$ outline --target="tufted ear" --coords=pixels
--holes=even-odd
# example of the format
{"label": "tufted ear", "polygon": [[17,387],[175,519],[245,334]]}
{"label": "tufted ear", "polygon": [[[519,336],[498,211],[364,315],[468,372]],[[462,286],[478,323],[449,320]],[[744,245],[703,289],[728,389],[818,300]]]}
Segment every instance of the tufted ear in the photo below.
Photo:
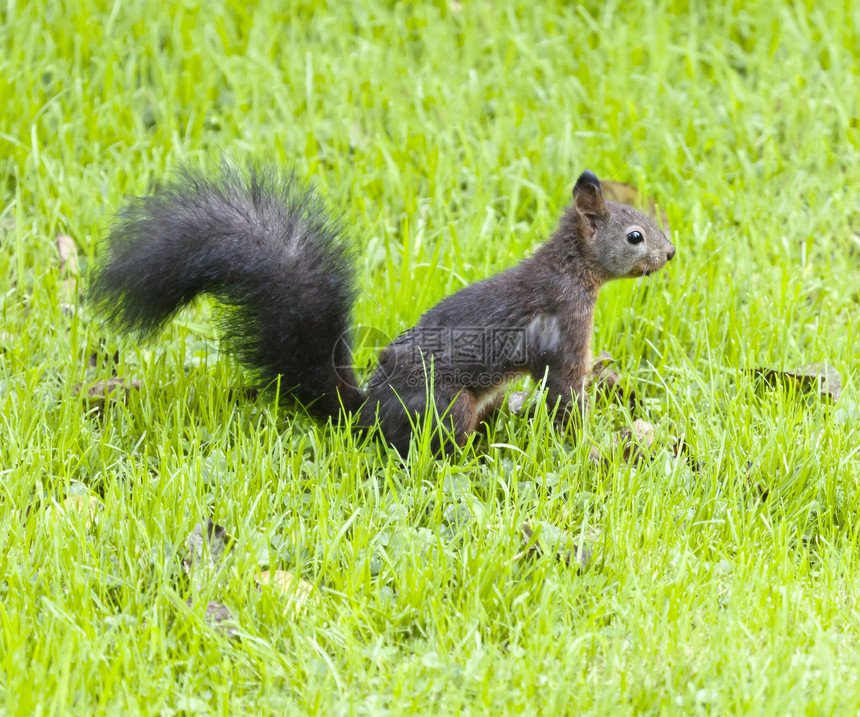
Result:
{"label": "tufted ear", "polygon": [[605,203],[600,183],[597,177],[593,172],[586,170],[579,177],[573,189],[574,206],[578,214],[589,219],[606,216],[608,212]]}

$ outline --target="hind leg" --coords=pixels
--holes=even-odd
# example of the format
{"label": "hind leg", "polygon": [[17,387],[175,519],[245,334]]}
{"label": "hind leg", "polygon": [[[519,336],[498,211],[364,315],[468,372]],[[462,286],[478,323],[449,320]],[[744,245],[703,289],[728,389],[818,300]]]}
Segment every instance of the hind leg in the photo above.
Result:
{"label": "hind leg", "polygon": [[437,389],[433,396],[433,406],[428,414],[427,388],[405,390],[397,393],[389,386],[388,391],[372,394],[362,410],[362,425],[372,425],[378,417],[384,439],[404,456],[408,453],[410,441],[415,430],[431,430],[431,448],[434,453],[451,454],[457,447],[465,444],[469,434],[473,432],[478,424],[476,399],[473,393],[467,389]]}
{"label": "hind leg", "polygon": [[436,416],[430,417],[432,428],[431,448],[434,453],[452,454],[458,447],[462,447],[477,426],[477,402],[473,393],[466,388],[446,390],[437,390],[434,397]]}
{"label": "hind leg", "polygon": [[454,438],[457,445],[462,447],[466,442],[470,434],[474,432],[477,427],[479,420],[477,400],[474,394],[470,390],[463,388],[454,399],[450,406]]}

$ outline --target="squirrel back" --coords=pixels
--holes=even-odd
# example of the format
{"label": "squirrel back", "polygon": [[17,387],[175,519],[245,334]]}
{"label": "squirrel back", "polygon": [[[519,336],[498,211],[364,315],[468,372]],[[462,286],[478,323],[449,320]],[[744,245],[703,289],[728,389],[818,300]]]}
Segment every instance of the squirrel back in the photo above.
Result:
{"label": "squirrel back", "polygon": [[116,329],[150,339],[198,294],[208,293],[224,306],[220,314],[222,335],[233,353],[265,386],[281,379],[281,389],[297,398],[313,416],[338,416],[342,407],[355,412],[364,400],[350,365],[350,319],[356,291],[351,248],[339,223],[330,218],[318,198],[291,175],[285,177],[253,165],[245,172],[226,163],[214,178],[186,168],[149,196],[131,199],[115,220],[105,246],[107,257],[91,280],[89,298]]}

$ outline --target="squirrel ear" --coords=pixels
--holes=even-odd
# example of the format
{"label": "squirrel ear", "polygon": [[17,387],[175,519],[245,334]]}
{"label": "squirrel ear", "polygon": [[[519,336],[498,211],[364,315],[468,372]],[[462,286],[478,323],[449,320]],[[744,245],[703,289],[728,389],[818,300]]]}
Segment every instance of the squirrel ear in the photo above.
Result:
{"label": "squirrel ear", "polygon": [[600,217],[608,215],[600,183],[597,177],[593,172],[586,170],[579,177],[573,189],[574,206],[577,212],[586,217]]}

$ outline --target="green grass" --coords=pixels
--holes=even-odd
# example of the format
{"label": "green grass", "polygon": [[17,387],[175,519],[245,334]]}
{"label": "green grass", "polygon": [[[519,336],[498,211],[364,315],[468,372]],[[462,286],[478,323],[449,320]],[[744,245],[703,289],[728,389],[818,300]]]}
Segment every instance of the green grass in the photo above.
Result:
{"label": "green grass", "polygon": [[[0,14],[0,714],[520,713],[845,714],[860,708],[860,515],[860,129],[860,4],[835,2],[782,4],[772,0],[690,10],[685,3],[346,3],[323,5],[224,2],[161,4],[12,2]],[[549,234],[580,170],[633,183],[667,209],[679,253],[668,268],[644,282],[616,282],[601,292],[594,347],[612,352],[658,434],[653,462],[598,470],[585,458],[592,443],[605,447],[634,418],[615,404],[596,404],[575,447],[548,428],[544,414],[531,421],[504,416],[461,454],[440,462],[418,449],[405,465],[379,446],[240,391],[250,383],[233,360],[219,354],[206,302],[180,317],[156,344],[143,347],[105,331],[78,298],[106,227],[125,194],[141,194],[183,161],[214,166],[221,155],[274,159],[315,182],[362,248],[357,322],[396,335],[442,296],[517,261]],[[828,361],[843,374],[843,393],[836,406],[789,389],[760,387],[746,370]],[[207,516],[236,536],[233,559],[220,576],[189,581],[182,568],[185,538]],[[118,375],[142,382],[141,389],[99,415],[74,394],[75,383],[110,376],[111,367],[88,368],[88,358],[103,339],[107,355],[119,350]],[[549,554],[522,556],[521,523],[550,525],[595,548],[591,566],[581,574]],[[261,562],[314,584],[318,598],[297,615],[277,592],[253,586]],[[82,267],[77,291],[59,271],[56,234],[74,237]],[[227,605],[240,635],[232,640],[202,618],[209,600]],[[74,495],[96,495],[105,505],[92,525],[82,513],[53,508]],[[669,450],[682,433],[703,467],[696,473]]]}

